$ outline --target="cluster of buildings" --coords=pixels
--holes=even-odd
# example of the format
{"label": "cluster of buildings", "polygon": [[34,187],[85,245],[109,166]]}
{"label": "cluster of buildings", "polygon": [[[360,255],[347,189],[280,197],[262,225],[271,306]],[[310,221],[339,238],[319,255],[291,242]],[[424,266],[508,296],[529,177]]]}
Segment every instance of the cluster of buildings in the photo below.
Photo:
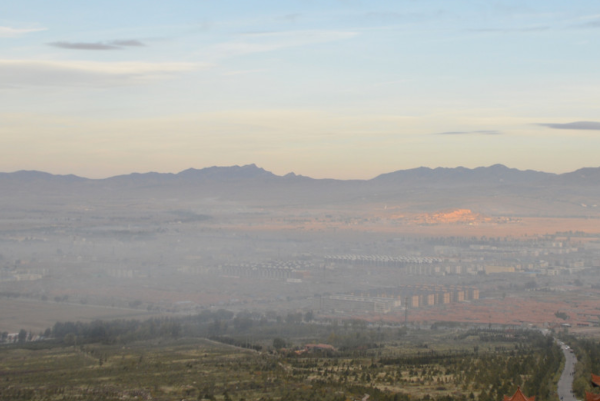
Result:
{"label": "cluster of buildings", "polygon": [[347,254],[345,255],[329,255],[324,257],[324,261],[326,265],[336,264],[356,266],[367,266],[390,267],[404,267],[407,265],[415,265],[440,263],[443,261],[441,258],[433,257],[401,256],[369,255],[361,255]]}
{"label": "cluster of buildings", "polygon": [[351,294],[343,294],[322,296],[315,299],[314,308],[327,313],[370,313],[379,314],[388,313],[401,308],[417,308],[438,305],[442,305],[479,299],[479,291],[476,287],[421,285],[415,286],[403,286],[374,293],[364,293],[359,295]]}
{"label": "cluster of buildings", "polygon": [[330,296],[322,296],[315,299],[315,309],[325,312],[329,312],[356,313],[360,314],[367,313],[381,314],[391,312],[393,309],[402,307],[402,301],[399,299],[382,297],[347,295],[332,295]]}
{"label": "cluster of buildings", "polygon": [[407,273],[413,275],[424,275],[428,276],[435,275],[457,275],[469,273],[473,273],[471,269],[466,268],[460,265],[444,264],[438,264],[434,265],[428,264],[419,264],[415,265],[410,265],[405,268]]}
{"label": "cluster of buildings", "polygon": [[600,267],[600,259],[597,255],[600,248],[600,242],[594,241],[572,242],[568,240],[558,240],[551,238],[538,237],[527,240],[507,239],[479,239],[474,243],[470,243],[466,240],[455,240],[456,243],[438,244],[433,247],[434,253],[452,263],[458,263],[463,266],[455,274],[487,274],[528,272],[528,274],[545,275],[551,276],[556,275],[571,274],[591,268]]}
{"label": "cluster of buildings", "polygon": [[295,261],[278,261],[266,263],[256,263],[234,264],[219,265],[216,271],[222,276],[245,277],[271,278],[280,279],[284,279],[296,281],[306,278],[310,275],[310,271],[315,267],[313,263],[304,261]]}
{"label": "cluster of buildings", "polygon": [[20,269],[14,270],[4,269],[0,269],[0,282],[13,281],[32,281],[39,280],[48,275],[49,273],[48,269]]}
{"label": "cluster of buildings", "polygon": [[418,285],[416,286],[405,286],[399,287],[400,294],[406,299],[405,303],[407,307],[414,308],[438,305],[444,305],[461,302],[475,300],[479,300],[479,290],[475,287],[453,286],[425,285]]}
{"label": "cluster of buildings", "polygon": [[131,269],[111,269],[107,271],[108,276],[115,278],[133,278],[137,276],[138,272],[135,271]]}

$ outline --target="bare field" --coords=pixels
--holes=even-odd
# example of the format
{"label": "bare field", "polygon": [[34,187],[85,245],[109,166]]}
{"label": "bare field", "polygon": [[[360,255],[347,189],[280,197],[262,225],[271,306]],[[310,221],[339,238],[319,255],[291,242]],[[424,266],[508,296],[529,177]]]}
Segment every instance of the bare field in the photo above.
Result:
{"label": "bare field", "polygon": [[[329,232],[348,231],[431,237],[463,236],[468,237],[474,236],[501,237],[519,237],[537,235],[554,234],[558,232],[577,231],[589,233],[600,233],[600,220],[584,218],[554,218],[522,217],[517,221],[505,223],[476,223],[472,224],[452,223],[443,223],[427,225],[411,224],[406,224],[390,221],[356,222],[324,222],[312,219],[294,224],[282,221],[265,222],[256,220],[250,224],[234,225],[223,227],[235,231],[290,231]],[[365,220],[370,217],[364,216]]]}
{"label": "bare field", "polygon": [[[524,324],[532,324],[538,327],[558,327],[563,323],[569,323],[577,333],[593,336],[600,334],[600,328],[590,326],[597,326],[600,318],[600,300],[597,290],[575,289],[563,292],[531,292],[527,295],[508,297],[501,299],[482,299],[475,301],[415,309],[409,311],[408,322],[413,323],[452,322],[483,325],[490,324],[508,326],[520,326]],[[396,312],[383,315],[355,316],[357,318],[374,322],[383,321],[394,323],[401,323],[405,321],[405,312]],[[567,315],[567,319],[563,319],[556,315],[559,311]]]}
{"label": "bare field", "polygon": [[112,308],[100,306],[63,303],[47,302],[25,299],[2,299],[0,311],[0,331],[15,332],[22,329],[36,333],[54,325],[58,321],[92,321],[98,319],[106,320],[117,319],[140,319],[147,318],[155,314],[142,310],[119,308]]}

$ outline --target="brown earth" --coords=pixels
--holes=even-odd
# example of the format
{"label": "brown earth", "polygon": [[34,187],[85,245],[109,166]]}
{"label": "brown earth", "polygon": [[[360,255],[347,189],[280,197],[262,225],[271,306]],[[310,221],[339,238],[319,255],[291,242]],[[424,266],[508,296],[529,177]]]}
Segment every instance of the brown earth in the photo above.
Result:
{"label": "brown earth", "polygon": [[[578,288],[566,288],[559,294],[535,292],[529,296],[515,297],[507,297],[503,299],[484,299],[476,301],[443,305],[417,309],[409,309],[408,318],[408,323],[458,322],[463,323],[486,324],[517,326],[532,324],[538,327],[557,328],[564,323],[568,323],[575,329],[586,328],[600,323],[600,291],[588,289],[584,291]],[[374,316],[362,316],[359,318],[373,321],[381,320],[400,323],[405,321],[404,310],[396,313]],[[563,312],[569,317],[565,320],[556,316],[556,312]]]}
{"label": "brown earth", "polygon": [[[429,237],[462,236],[467,237],[477,236],[498,237],[519,237],[552,234],[559,232],[578,231],[590,234],[600,234],[600,219],[584,218],[567,218],[545,217],[499,218],[488,220],[477,220],[477,224],[415,224],[410,222],[391,219],[371,218],[365,217],[346,222],[334,221],[325,221],[313,218],[297,223],[292,223],[282,220],[263,221],[257,220],[249,224],[234,224],[223,226],[223,229],[246,231],[292,231],[325,232],[350,231],[378,233],[396,235],[411,235]],[[447,221],[455,215],[451,214]]]}

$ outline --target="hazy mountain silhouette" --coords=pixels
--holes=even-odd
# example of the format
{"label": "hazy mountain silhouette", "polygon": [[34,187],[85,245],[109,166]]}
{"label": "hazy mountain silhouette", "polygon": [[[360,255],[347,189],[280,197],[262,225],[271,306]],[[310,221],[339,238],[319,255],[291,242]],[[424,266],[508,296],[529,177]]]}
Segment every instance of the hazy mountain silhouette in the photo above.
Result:
{"label": "hazy mountain silhouette", "polygon": [[376,181],[390,183],[409,183],[419,185],[444,184],[452,185],[461,184],[495,185],[498,184],[525,184],[529,183],[542,182],[556,176],[556,174],[541,172],[530,170],[523,171],[509,168],[501,164],[497,164],[489,167],[481,167],[470,169],[462,167],[452,168],[437,168],[433,169],[425,167],[407,170],[401,170],[380,175],[372,179]]}
{"label": "hazy mountain silhouette", "polygon": [[600,214],[600,168],[586,168],[563,174],[548,173],[530,170],[524,171],[497,164],[489,167],[467,168],[429,168],[423,167],[386,173],[369,180],[312,179],[292,173],[280,176],[252,164],[243,166],[191,168],[178,173],[136,173],[101,179],[90,179],[69,175],[56,175],[35,171],[20,171],[12,173],[0,173],[0,187],[4,198],[16,201],[23,197],[43,201],[45,197],[76,199],[81,202],[92,199],[97,202],[114,199],[128,199],[132,200],[173,198],[193,200],[210,198],[263,207],[309,207],[345,205],[363,206],[382,203],[400,206],[408,211],[432,211],[450,207],[460,207],[493,214],[524,215],[595,216]]}

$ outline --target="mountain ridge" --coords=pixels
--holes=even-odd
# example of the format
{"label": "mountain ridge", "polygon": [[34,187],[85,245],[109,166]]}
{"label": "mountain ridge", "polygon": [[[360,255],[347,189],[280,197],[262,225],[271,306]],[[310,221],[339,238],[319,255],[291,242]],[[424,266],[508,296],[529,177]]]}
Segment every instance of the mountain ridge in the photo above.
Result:
{"label": "mountain ridge", "polygon": [[477,178],[494,177],[500,179],[509,179],[519,176],[531,178],[545,178],[558,177],[583,179],[590,178],[595,180],[600,178],[600,167],[585,167],[569,172],[558,174],[529,169],[523,170],[508,167],[502,164],[469,168],[461,166],[455,167],[437,167],[433,168],[424,166],[408,169],[402,169],[380,174],[370,179],[353,179],[315,178],[296,174],[292,172],[282,175],[277,175],[254,164],[247,165],[219,166],[211,166],[198,169],[192,167],[176,173],[164,173],[151,171],[142,173],[135,172],[102,178],[89,178],[72,174],[54,174],[37,170],[20,170],[12,172],[0,172],[0,178],[8,178],[28,180],[35,180],[48,179],[70,181],[86,180],[95,182],[121,180],[129,178],[176,179],[209,180],[262,179],[298,179],[318,181],[360,182],[381,181],[396,181],[400,179],[428,179],[435,178],[439,179],[456,178]]}
{"label": "mountain ridge", "polygon": [[134,173],[99,179],[91,179],[70,175],[56,175],[35,171],[20,171],[12,173],[0,173],[0,203],[8,207],[19,207],[25,203],[41,208],[58,208],[62,205],[81,205],[103,207],[110,204],[133,205],[151,202],[164,205],[180,202],[190,205],[215,202],[262,208],[362,208],[377,205],[400,205],[406,212],[429,213],[449,208],[467,209],[492,215],[533,216],[579,216],[600,217],[600,168],[584,168],[568,173],[558,174],[514,169],[501,165],[473,168],[434,168],[422,167],[385,173],[367,180],[317,179],[294,174],[277,175],[253,164],[224,167],[216,166],[199,169],[190,168],[177,173]]}

